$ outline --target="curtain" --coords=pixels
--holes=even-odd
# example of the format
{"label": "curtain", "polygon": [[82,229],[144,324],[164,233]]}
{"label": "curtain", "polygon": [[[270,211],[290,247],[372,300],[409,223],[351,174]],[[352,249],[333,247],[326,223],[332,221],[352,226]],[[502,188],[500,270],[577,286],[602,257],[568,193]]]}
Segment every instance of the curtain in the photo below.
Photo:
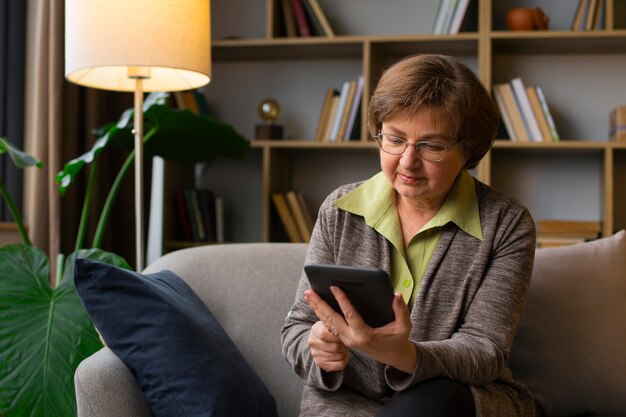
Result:
{"label": "curtain", "polygon": [[[26,21],[26,2],[22,0],[1,0],[0,5],[0,136],[4,136],[16,147],[23,149],[24,105],[24,88]],[[0,175],[17,206],[18,210],[22,211],[22,184],[23,180],[22,171],[14,167],[13,163],[8,159],[8,155],[4,154],[0,158]],[[0,221],[14,221],[4,201],[0,205]]]}
{"label": "curtain", "polygon": [[[24,180],[24,211],[33,244],[48,253],[51,263],[51,271],[56,271],[57,254],[68,254],[73,251],[84,197],[87,169],[70,187],[66,195],[60,196],[54,178],[65,163],[91,149],[95,140],[90,134],[90,130],[116,120],[125,108],[132,107],[132,94],[109,92],[79,87],[64,80],[64,0],[30,0],[28,4],[27,23],[27,36],[25,112],[25,149],[29,153],[36,156],[44,162],[44,168],[40,170],[26,170]],[[132,264],[134,260],[132,173],[116,201],[102,248],[120,255]],[[97,183],[94,192],[95,196],[90,212],[86,247],[90,247],[100,209],[112,182],[128,152],[120,149],[104,152],[98,162]]]}

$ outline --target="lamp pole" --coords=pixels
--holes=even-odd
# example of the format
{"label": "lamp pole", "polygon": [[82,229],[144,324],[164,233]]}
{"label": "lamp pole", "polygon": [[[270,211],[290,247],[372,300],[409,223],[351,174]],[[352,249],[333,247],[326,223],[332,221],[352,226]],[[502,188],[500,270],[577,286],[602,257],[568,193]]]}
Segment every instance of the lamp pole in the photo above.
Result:
{"label": "lamp pole", "polygon": [[134,163],[135,183],[135,226],[136,260],[136,271],[141,272],[144,267],[144,224],[143,226],[144,212],[143,208],[144,200],[143,177],[143,80],[150,77],[150,68],[144,67],[128,67],[128,77],[135,80],[134,101],[134,143],[135,159]]}

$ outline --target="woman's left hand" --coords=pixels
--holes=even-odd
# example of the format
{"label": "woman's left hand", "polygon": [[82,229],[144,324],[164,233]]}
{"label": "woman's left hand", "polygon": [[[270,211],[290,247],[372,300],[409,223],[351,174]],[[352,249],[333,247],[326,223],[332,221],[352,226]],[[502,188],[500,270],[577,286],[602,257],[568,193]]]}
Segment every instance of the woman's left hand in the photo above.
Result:
{"label": "woman's left hand", "polygon": [[344,345],[350,348],[360,351],[378,361],[402,371],[412,374],[416,365],[417,355],[415,347],[409,340],[409,335],[412,328],[408,308],[399,293],[394,295],[392,305],[395,317],[394,321],[378,328],[373,328],[366,324],[360,315],[354,308],[345,293],[338,287],[332,285],[331,290],[343,313],[344,317],[335,311],[312,290],[306,290],[304,298],[320,320],[325,323],[332,323],[334,332]]}

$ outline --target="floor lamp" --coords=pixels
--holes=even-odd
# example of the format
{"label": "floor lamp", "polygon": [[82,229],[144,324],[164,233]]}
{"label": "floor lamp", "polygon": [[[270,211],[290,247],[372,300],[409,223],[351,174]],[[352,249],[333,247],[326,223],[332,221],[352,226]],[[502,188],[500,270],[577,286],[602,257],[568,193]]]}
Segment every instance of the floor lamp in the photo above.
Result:
{"label": "floor lamp", "polygon": [[200,87],[210,82],[211,66],[210,21],[210,0],[65,0],[65,76],[70,82],[89,87],[118,91],[134,92],[135,208],[136,270],[140,272],[144,268],[143,192],[143,92],[187,90]]}

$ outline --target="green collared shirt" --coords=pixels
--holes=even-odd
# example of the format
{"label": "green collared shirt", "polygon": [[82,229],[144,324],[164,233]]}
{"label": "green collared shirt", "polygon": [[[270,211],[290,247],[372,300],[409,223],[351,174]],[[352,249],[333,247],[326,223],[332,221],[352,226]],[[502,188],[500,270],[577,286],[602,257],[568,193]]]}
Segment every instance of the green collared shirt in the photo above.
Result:
{"label": "green collared shirt", "polygon": [[467,233],[479,240],[483,239],[474,180],[467,171],[461,171],[438,213],[413,237],[405,249],[395,203],[395,191],[388,182],[383,172],[378,173],[355,189],[333,202],[340,209],[364,217],[366,224],[381,234],[392,244],[390,278],[395,292],[400,292],[408,305],[412,306],[421,280],[431,259],[439,239],[442,226],[451,221]]}

